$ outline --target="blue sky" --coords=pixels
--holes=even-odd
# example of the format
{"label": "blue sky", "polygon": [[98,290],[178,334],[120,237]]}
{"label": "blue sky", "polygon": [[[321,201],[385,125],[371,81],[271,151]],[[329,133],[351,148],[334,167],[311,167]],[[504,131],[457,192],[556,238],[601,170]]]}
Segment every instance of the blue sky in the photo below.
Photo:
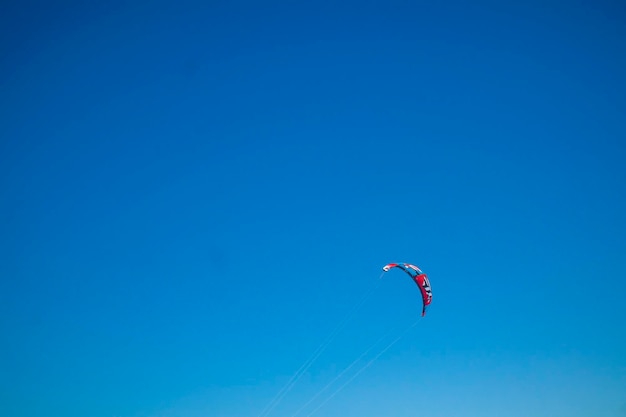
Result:
{"label": "blue sky", "polygon": [[[619,2],[320,2],[64,2],[4,1],[0,14],[0,320],[0,414],[10,416],[108,417],[291,416],[391,328],[390,341],[418,317],[422,303],[413,283],[396,270],[377,280],[387,262],[414,262],[430,275],[434,296],[428,315],[377,359],[340,391],[332,386],[317,398],[337,392],[314,416],[452,416],[616,417],[626,415],[626,288],[621,267],[626,259],[626,49],[626,14]],[[371,295],[270,414],[262,416],[263,409],[369,290]]]}

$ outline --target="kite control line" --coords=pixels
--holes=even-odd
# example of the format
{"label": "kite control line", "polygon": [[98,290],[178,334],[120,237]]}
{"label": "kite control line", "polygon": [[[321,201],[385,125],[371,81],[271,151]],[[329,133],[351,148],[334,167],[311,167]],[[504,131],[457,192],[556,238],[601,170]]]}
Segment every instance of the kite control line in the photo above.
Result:
{"label": "kite control line", "polygon": [[298,381],[308,370],[318,358],[334,340],[339,333],[353,317],[358,310],[371,296],[380,284],[383,273],[379,278],[355,305],[351,309],[343,319],[339,323],[326,339],[300,367],[286,384],[266,406],[258,417],[267,417],[271,412],[282,400]]}

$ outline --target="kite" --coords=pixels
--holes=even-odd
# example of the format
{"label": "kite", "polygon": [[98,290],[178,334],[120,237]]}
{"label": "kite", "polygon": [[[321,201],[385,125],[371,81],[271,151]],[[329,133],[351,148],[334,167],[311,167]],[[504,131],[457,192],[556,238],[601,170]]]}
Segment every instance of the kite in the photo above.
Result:
{"label": "kite", "polygon": [[421,269],[414,265],[406,263],[391,263],[386,265],[382,268],[384,272],[387,272],[393,268],[399,268],[409,275],[417,285],[422,295],[423,301],[422,317],[425,316],[427,306],[432,302],[432,292],[429,280],[427,276]]}

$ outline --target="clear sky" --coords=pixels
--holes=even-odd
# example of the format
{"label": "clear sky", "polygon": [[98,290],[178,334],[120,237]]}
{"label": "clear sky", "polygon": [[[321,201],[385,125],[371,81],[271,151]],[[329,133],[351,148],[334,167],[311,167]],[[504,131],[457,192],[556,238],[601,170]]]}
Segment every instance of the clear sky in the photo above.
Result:
{"label": "clear sky", "polygon": [[[626,287],[623,268],[626,254],[626,10],[618,1],[258,1],[109,1],[101,2],[8,0],[0,8],[0,415],[10,417],[291,417],[307,401],[315,399],[300,417],[334,394],[314,416],[406,417],[626,417]],[[385,352],[381,349],[419,316],[422,304],[416,286],[398,270],[377,278],[387,262],[414,262],[430,275],[434,296],[428,315]],[[262,411],[349,312],[355,313],[323,352],[269,414]],[[391,328],[390,336],[325,392],[320,391]],[[360,373],[339,391],[338,387],[359,369]]]}

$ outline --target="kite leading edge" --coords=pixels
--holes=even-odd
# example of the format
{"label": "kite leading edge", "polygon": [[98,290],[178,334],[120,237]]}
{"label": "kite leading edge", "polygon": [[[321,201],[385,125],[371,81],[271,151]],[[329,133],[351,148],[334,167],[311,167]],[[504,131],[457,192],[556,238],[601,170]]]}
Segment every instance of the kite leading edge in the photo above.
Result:
{"label": "kite leading edge", "polygon": [[426,274],[418,267],[414,265],[406,263],[389,263],[382,268],[384,272],[387,272],[393,268],[397,268],[402,270],[410,276],[417,285],[422,295],[423,303],[422,317],[425,316],[427,307],[432,302],[432,292],[429,280]]}

